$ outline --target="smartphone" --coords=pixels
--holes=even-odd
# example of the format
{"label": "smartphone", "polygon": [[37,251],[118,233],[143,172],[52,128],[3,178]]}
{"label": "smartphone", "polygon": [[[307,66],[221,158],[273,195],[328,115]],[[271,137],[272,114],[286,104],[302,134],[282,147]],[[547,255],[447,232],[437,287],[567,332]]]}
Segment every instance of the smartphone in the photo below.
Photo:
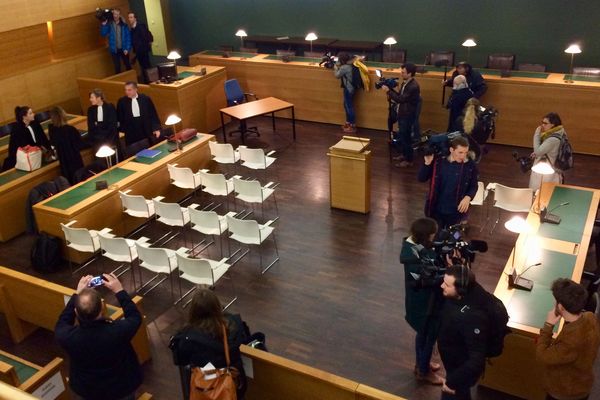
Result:
{"label": "smartphone", "polygon": [[97,277],[93,277],[91,281],[89,282],[88,286],[91,288],[102,286],[104,282],[102,276],[95,276]]}

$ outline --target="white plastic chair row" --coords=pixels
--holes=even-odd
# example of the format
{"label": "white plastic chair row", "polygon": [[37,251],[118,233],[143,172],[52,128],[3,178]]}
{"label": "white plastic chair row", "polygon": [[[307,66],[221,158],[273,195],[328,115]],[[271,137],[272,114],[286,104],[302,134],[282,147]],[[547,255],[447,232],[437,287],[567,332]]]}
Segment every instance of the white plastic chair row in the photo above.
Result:
{"label": "white plastic chair row", "polygon": [[240,145],[235,151],[232,145],[227,143],[218,143],[210,140],[209,145],[213,160],[220,164],[234,164],[240,161],[242,166],[255,170],[265,170],[277,159],[271,156],[276,152],[273,150],[266,154],[263,149],[251,149],[244,145]]}

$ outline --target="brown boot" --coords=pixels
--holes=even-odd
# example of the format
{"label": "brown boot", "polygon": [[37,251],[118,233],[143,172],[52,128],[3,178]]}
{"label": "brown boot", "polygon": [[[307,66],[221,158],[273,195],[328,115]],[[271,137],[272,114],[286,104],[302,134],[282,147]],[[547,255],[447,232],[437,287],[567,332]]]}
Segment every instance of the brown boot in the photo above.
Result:
{"label": "brown boot", "polygon": [[441,385],[445,382],[443,378],[432,371],[430,371],[426,374],[421,374],[421,373],[417,371],[417,380],[425,382],[429,384],[436,385]]}
{"label": "brown boot", "polygon": [[344,133],[356,133],[356,126],[354,124],[350,124],[345,128],[343,129]]}

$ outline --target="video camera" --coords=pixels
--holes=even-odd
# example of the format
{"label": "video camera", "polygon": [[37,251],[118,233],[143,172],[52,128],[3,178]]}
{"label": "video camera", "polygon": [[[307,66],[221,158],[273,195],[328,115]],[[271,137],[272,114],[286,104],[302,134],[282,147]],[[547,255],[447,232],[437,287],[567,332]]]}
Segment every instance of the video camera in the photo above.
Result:
{"label": "video camera", "polygon": [[483,154],[481,147],[477,141],[470,135],[465,134],[459,131],[451,132],[437,133],[430,130],[424,132],[421,137],[421,141],[413,147],[415,150],[420,152],[426,156],[432,155],[436,157],[447,157],[450,153],[450,142],[454,139],[461,136],[465,138],[469,143],[469,157],[478,164],[480,162]]}
{"label": "video camera", "polygon": [[471,242],[464,241],[463,234],[465,228],[463,224],[455,224],[439,231],[436,238],[433,242],[433,246],[438,259],[438,263],[445,264],[447,256],[459,263],[465,262],[469,266],[475,259],[476,252],[482,253],[487,252],[488,248],[487,242],[480,240],[471,240]]}
{"label": "video camera", "polygon": [[106,9],[96,8],[95,15],[95,16],[99,21],[104,22],[109,20],[112,19],[112,9]]}
{"label": "video camera", "polygon": [[382,72],[379,68],[375,70],[377,76],[380,80],[374,84],[376,89],[381,89],[381,87],[385,86],[389,88],[390,90],[398,86],[398,82],[399,78],[386,78],[384,77]]}
{"label": "video camera", "polygon": [[337,57],[332,55],[332,53],[328,51],[324,55],[321,60],[318,66],[322,66],[328,69],[333,69],[338,59]]}
{"label": "video camera", "polygon": [[522,156],[520,157],[517,151],[513,151],[512,154],[513,158],[518,162],[522,173],[526,173],[530,171],[533,165],[534,160],[532,159],[528,156]]}

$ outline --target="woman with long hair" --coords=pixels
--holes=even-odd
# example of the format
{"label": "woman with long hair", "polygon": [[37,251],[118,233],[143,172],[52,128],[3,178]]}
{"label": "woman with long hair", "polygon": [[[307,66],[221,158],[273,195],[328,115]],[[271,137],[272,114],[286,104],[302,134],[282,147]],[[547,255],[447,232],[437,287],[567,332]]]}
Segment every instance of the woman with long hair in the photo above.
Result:
{"label": "woman with long hair", "polygon": [[38,146],[49,152],[51,148],[49,141],[44,132],[42,127],[35,119],[35,115],[30,106],[17,106],[15,109],[15,122],[12,127],[10,137],[8,155],[3,164],[3,170],[9,169],[14,167],[16,163],[16,154],[19,147],[32,146]]}
{"label": "woman with long hair", "polygon": [[77,129],[67,123],[67,116],[64,110],[57,105],[50,110],[51,123],[48,129],[49,131],[50,142],[56,150],[61,170],[61,175],[65,177],[72,184],[76,184],[74,176],[76,171],[83,167],[83,161],[80,152],[83,146],[81,135]]}
{"label": "woman with long hair", "polygon": [[[223,338],[223,326],[225,328],[229,350],[230,366],[236,368],[239,373],[237,385],[237,393],[238,399],[242,399],[246,389],[246,379],[239,349],[240,345],[246,343],[248,338],[241,316],[223,312],[221,304],[217,296],[209,289],[200,288],[195,291],[189,307],[187,324],[174,338],[175,340],[172,347],[177,365],[182,366],[203,367],[210,362],[215,367],[219,369],[226,367],[226,362]],[[189,384],[189,376],[184,378],[184,384]]]}
{"label": "woman with long hair", "polygon": [[541,125],[536,128],[533,137],[533,151],[529,157],[534,160],[534,165],[542,161],[548,161],[555,171],[553,174],[541,175],[533,171],[530,172],[530,176],[529,187],[535,191],[539,189],[541,181],[546,182],[551,182],[562,183],[563,180],[562,171],[556,168],[555,164],[558,154],[562,138],[568,134],[564,130],[560,116],[555,111],[547,114],[542,118]]}

